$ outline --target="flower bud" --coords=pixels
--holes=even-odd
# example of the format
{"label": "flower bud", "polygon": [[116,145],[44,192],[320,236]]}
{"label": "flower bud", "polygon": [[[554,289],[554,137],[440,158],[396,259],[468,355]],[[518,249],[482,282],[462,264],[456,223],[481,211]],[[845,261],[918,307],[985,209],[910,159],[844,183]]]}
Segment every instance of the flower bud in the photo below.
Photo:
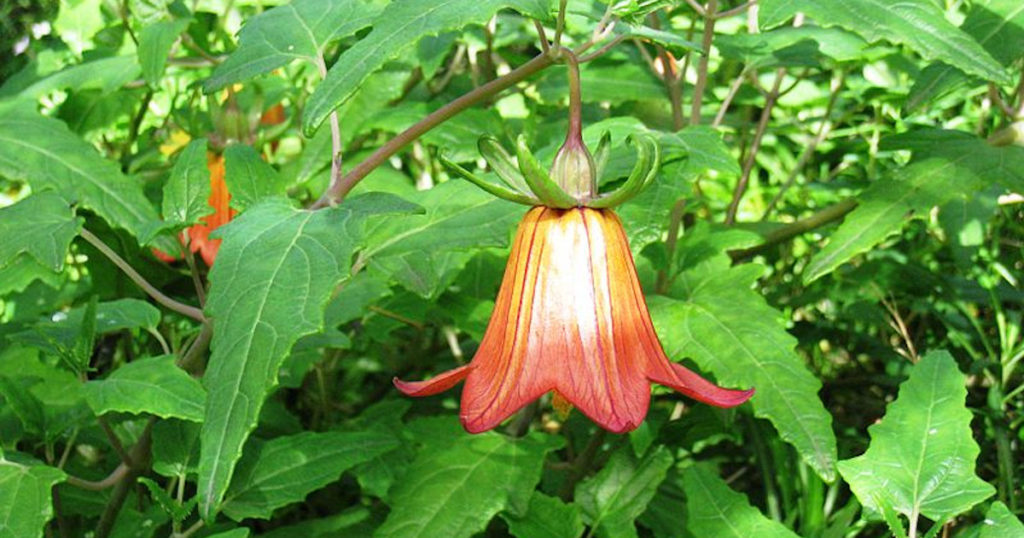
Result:
{"label": "flower bud", "polygon": [[569,136],[554,158],[550,173],[552,180],[567,194],[583,204],[597,196],[596,166],[592,157],[581,138]]}

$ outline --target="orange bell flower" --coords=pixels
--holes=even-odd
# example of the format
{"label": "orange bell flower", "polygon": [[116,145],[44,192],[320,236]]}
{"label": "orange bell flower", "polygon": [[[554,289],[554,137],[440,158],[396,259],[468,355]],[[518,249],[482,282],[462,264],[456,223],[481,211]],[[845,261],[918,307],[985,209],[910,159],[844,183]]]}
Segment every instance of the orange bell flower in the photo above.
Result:
{"label": "orange bell flower", "polygon": [[719,387],[667,358],[654,330],[621,222],[612,210],[581,207],[562,209],[541,206],[532,208],[520,222],[490,322],[478,350],[470,363],[422,382],[393,381],[398,389],[410,396],[426,396],[445,391],[464,379],[460,418],[467,432],[476,433],[492,429],[525,405],[550,391],[573,405],[600,426],[617,434],[637,428],[648,412],[651,382],[662,384],[700,401],[721,407],[737,406],[752,397],[753,390],[730,390]]}
{"label": "orange bell flower", "polygon": [[[182,233],[181,241],[184,245],[185,234],[187,234],[191,251],[199,253],[208,267],[212,267],[221,243],[221,239],[209,239],[210,232],[227,223],[236,215],[236,211],[230,208],[229,204],[231,197],[225,181],[225,174],[224,157],[208,151],[208,169],[210,173],[211,194],[208,200],[209,205],[214,209],[214,213],[200,218],[201,222],[190,227]],[[169,263],[181,258],[163,252],[157,249],[153,249],[154,255],[163,261]]]}

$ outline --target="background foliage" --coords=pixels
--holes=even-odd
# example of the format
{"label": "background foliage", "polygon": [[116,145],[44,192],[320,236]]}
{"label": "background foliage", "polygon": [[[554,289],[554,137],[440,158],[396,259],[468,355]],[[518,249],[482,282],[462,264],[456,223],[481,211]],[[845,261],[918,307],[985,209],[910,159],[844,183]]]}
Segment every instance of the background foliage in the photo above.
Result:
{"label": "background foliage", "polygon": [[[668,353],[728,387],[757,387],[752,402],[733,410],[711,409],[656,387],[647,421],[628,435],[605,434],[577,412],[561,418],[546,397],[494,432],[466,435],[457,422],[457,393],[412,401],[399,396],[390,379],[423,379],[471,359],[489,318],[512,231],[525,210],[450,177],[438,158],[478,167],[477,139],[487,133],[509,146],[520,132],[548,163],[566,126],[567,72],[545,51],[557,32],[559,3],[547,0],[59,0],[13,1],[0,6],[0,412],[0,536],[653,536],[1024,536],[1021,441],[1024,274],[1024,9],[1018,0],[849,0],[569,1],[561,42],[581,53],[586,142],[611,132],[608,185],[627,176],[634,162],[628,134],[650,132],[661,143],[661,172],[652,187],[620,208],[658,332]],[[231,194],[230,207],[215,204],[220,181]]]}

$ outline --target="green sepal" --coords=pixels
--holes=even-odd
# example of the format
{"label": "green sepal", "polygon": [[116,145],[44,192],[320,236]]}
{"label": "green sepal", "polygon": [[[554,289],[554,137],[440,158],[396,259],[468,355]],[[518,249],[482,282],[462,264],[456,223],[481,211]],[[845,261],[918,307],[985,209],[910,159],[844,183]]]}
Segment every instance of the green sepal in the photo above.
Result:
{"label": "green sepal", "polygon": [[542,205],[549,207],[563,209],[575,207],[582,205],[579,201],[569,195],[551,179],[550,175],[541,166],[529,149],[524,136],[520,135],[517,139],[516,151],[520,169],[529,188],[540,201]]}
{"label": "green sepal", "polygon": [[529,192],[529,188],[522,174],[516,166],[511,156],[494,136],[484,135],[478,140],[478,150],[491,168],[506,185],[513,190],[524,193]]}
{"label": "green sepal", "polygon": [[540,201],[529,195],[503,187],[487,181],[479,177],[446,158],[443,155],[438,158],[444,166],[454,173],[471,182],[483,190],[495,196],[509,201],[532,206],[540,204]]}
{"label": "green sepal", "polygon": [[605,208],[614,207],[623,203],[637,195],[655,179],[660,163],[660,148],[656,140],[650,134],[643,134],[629,137],[636,147],[637,151],[637,161],[629,177],[621,187],[588,203],[587,207],[598,208]]}
{"label": "green sepal", "polygon": [[602,135],[593,154],[593,159],[595,167],[595,176],[599,182],[606,164],[610,155],[610,146],[611,136],[609,131],[605,131]]}

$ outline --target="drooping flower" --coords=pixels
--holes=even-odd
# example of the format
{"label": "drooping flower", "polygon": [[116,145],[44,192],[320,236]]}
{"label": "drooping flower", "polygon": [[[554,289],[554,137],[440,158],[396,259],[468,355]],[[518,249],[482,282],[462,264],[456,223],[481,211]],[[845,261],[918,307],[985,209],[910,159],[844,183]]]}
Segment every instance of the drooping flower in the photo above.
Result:
{"label": "drooping flower", "polygon": [[460,417],[467,431],[475,433],[493,428],[529,402],[553,391],[602,427],[616,433],[632,430],[641,423],[648,409],[651,382],[665,385],[697,400],[724,408],[744,403],[754,392],[720,388],[667,358],[654,331],[621,222],[611,210],[585,208],[557,209],[537,206],[527,213],[518,229],[492,316],[478,351],[470,363],[422,382],[395,381],[396,386],[411,397],[437,394],[464,380]]}
{"label": "drooping flower", "polygon": [[533,206],[518,227],[491,319],[472,362],[424,381],[410,382],[394,379],[396,387],[409,396],[433,396],[464,381],[460,417],[465,430],[474,433],[490,430],[531,401],[551,392],[556,409],[568,402],[602,427],[617,434],[637,428],[646,415],[650,400],[650,383],[662,384],[697,400],[721,407],[733,407],[748,400],[754,391],[723,389],[667,357],[655,332],[621,221],[610,208],[631,199],[655,178],[661,156],[656,140],[645,134],[633,138],[639,155],[631,174],[617,191],[598,196],[597,180],[609,155],[609,136],[604,134],[593,158],[583,143],[580,118],[579,75],[574,55],[565,50],[570,68],[570,120],[566,140],[555,156],[549,173],[540,166],[521,136],[516,145],[516,163],[494,138],[481,138],[480,152],[504,184],[488,182],[442,157],[442,162],[457,174],[500,198]]}

